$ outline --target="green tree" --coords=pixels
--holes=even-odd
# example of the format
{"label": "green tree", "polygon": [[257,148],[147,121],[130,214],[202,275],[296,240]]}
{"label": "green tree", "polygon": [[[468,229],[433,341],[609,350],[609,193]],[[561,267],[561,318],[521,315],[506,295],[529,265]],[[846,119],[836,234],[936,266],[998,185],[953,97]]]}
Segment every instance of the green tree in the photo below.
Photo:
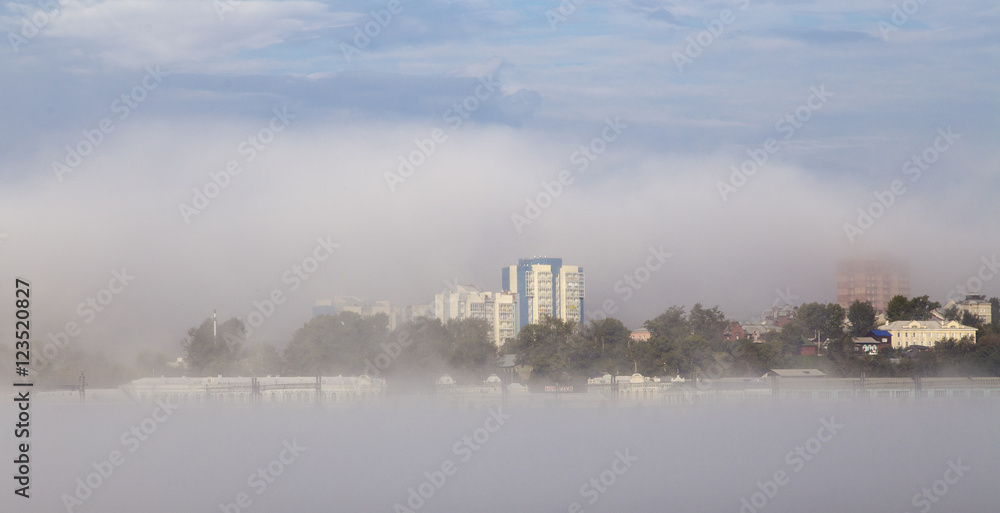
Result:
{"label": "green tree", "polygon": [[236,318],[232,318],[218,325],[217,331],[213,328],[213,319],[207,318],[198,328],[190,328],[185,339],[180,342],[186,353],[185,360],[190,370],[196,375],[226,375],[231,373],[237,361],[244,357],[243,344],[246,331],[243,322]]}
{"label": "green tree", "polygon": [[333,316],[325,315],[317,316],[298,329],[284,351],[284,358],[287,363],[286,371],[292,375],[308,376],[323,375],[358,375],[365,371],[366,361],[382,350],[380,345],[389,342],[388,318],[384,313],[368,317],[364,317],[352,312],[342,312]]}
{"label": "green tree", "polygon": [[886,318],[888,322],[892,322],[900,320],[909,320],[910,312],[910,304],[906,297],[901,295],[895,295],[889,302],[886,309]]}
{"label": "green tree", "polygon": [[688,321],[691,332],[700,336],[714,348],[721,349],[720,344],[723,340],[723,334],[729,323],[726,319],[724,314],[719,310],[718,306],[708,309],[703,308],[700,303],[696,303],[689,312],[688,317]]}
{"label": "green tree", "polygon": [[867,332],[875,328],[876,320],[876,313],[874,308],[869,301],[863,302],[856,300],[848,307],[847,318],[851,325],[851,334],[856,337],[864,336]]}
{"label": "green tree", "polygon": [[928,320],[932,318],[933,312],[941,307],[940,302],[930,301],[928,295],[921,296],[910,299],[909,306],[909,313],[911,316],[912,320]]}
{"label": "green tree", "polygon": [[761,376],[773,368],[781,368],[786,360],[783,343],[775,337],[770,337],[774,340],[758,343],[748,340],[740,341],[733,360],[733,374],[748,376]]}
{"label": "green tree", "polygon": [[983,367],[989,376],[1000,376],[1000,329],[996,328],[993,324],[983,324],[978,330],[976,344]]}
{"label": "green tree", "polygon": [[576,323],[563,321],[562,319],[546,316],[538,324],[529,324],[523,327],[508,352],[518,354],[517,363],[521,365],[528,365],[532,367],[530,382],[537,383],[560,382],[564,384],[587,374],[587,359],[577,359],[585,341],[577,332]]}
{"label": "green tree", "polygon": [[[682,373],[703,373],[712,364],[716,362],[714,353],[708,341],[699,334],[691,334],[677,340],[673,348],[663,358],[664,368],[674,367],[680,369]],[[657,369],[648,369],[647,373],[652,373]]]}
{"label": "green tree", "polygon": [[723,333],[728,324],[723,314],[716,307],[705,309],[698,303],[692,309],[690,314],[685,314],[683,307],[673,306],[663,313],[645,323],[645,327],[651,331],[651,337],[647,344],[632,344],[638,347],[633,352],[634,367],[642,374],[692,374],[706,371],[709,366],[719,362],[728,354],[730,347],[723,339]]}
{"label": "green tree", "polygon": [[963,311],[961,316],[960,323],[966,326],[974,327],[978,328],[983,325],[983,319],[976,315],[968,311]]}
{"label": "green tree", "polygon": [[907,300],[906,296],[898,295],[892,298],[889,303],[886,310],[886,317],[889,322],[901,320],[928,320],[932,318],[933,311],[941,307],[940,303],[929,300],[929,296],[925,295]]}
{"label": "green tree", "polygon": [[484,380],[494,369],[497,353],[497,348],[491,340],[492,326],[486,320],[470,318],[457,321],[451,321],[446,326],[449,336],[447,340],[446,360],[453,370],[454,377],[461,381],[476,382]]}
{"label": "green tree", "polygon": [[824,305],[819,303],[808,303],[800,306],[796,313],[796,319],[805,329],[811,338],[818,334],[823,340],[828,339],[832,341],[840,339],[845,335],[843,323],[846,316],[843,308],[834,303]]}
{"label": "green tree", "polygon": [[631,332],[619,319],[608,317],[598,320],[592,320],[584,330],[584,336],[595,341],[600,348],[600,353],[603,358],[605,355],[612,354],[619,346],[631,344]]}
{"label": "green tree", "polygon": [[608,317],[591,322],[582,328],[581,333],[585,341],[580,349],[589,349],[582,352],[581,356],[585,361],[580,363],[594,374],[607,372],[615,375],[619,375],[627,372],[631,373],[634,366],[635,357],[639,353],[633,350],[633,345],[637,351],[644,342],[639,342],[631,340],[631,331],[620,320]]}
{"label": "green tree", "polygon": [[976,344],[966,338],[959,340],[949,339],[936,343],[933,352],[938,362],[938,375],[951,377],[964,376],[983,376],[988,374],[985,363],[986,352],[980,351]]}
{"label": "green tree", "polygon": [[690,333],[690,329],[687,320],[683,307],[675,306],[671,306],[668,310],[651,320],[646,321],[644,325],[651,333],[651,338],[656,338],[677,339]]}
{"label": "green tree", "polygon": [[786,358],[797,356],[801,353],[801,349],[806,341],[815,337],[816,332],[809,329],[803,322],[796,318],[787,323],[782,329],[782,331],[776,335],[777,341],[779,341],[783,356]]}
{"label": "green tree", "polygon": [[[476,343],[475,326],[471,325],[453,329],[457,331],[470,332],[468,344],[455,342],[455,334],[438,319],[421,318],[414,321],[403,323],[391,335],[390,339],[400,345],[399,352],[394,356],[382,350],[371,359],[375,365],[382,366],[382,362],[389,361],[382,370],[390,385],[389,389],[391,393],[433,392],[438,379],[443,375],[453,373],[456,369],[452,366],[451,361],[477,362],[475,346],[482,345]],[[451,376],[460,380],[470,376]]]}

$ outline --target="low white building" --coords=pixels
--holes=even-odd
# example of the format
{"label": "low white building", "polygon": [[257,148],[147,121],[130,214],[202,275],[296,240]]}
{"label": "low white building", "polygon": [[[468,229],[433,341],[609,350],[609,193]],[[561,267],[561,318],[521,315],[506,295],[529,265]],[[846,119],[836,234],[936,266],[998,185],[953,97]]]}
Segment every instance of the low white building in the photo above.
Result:
{"label": "low white building", "polygon": [[356,377],[337,376],[333,377],[208,377],[200,378],[178,377],[141,378],[120,387],[136,402],[145,402],[166,399],[180,403],[222,402],[227,403],[280,402],[291,403],[353,403],[382,397],[385,389],[384,379],[363,375]]}
{"label": "low white building", "polygon": [[957,340],[969,338],[972,342],[976,341],[976,329],[961,324],[956,321],[944,322],[936,320],[916,321],[901,320],[892,322],[879,327],[880,330],[887,331],[892,335],[892,348],[904,348],[916,345],[930,347],[941,341],[951,338]]}

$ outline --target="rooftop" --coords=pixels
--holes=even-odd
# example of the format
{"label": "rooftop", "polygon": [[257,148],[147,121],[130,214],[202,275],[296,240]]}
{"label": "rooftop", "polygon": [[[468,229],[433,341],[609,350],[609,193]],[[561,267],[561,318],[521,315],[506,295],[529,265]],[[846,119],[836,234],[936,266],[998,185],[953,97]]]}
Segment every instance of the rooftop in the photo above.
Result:
{"label": "rooftop", "polygon": [[974,328],[960,324],[956,321],[944,322],[936,320],[925,320],[921,321],[913,320],[898,320],[879,327],[881,331],[895,330],[916,329],[941,330],[944,329],[965,329],[974,330]]}
{"label": "rooftop", "polygon": [[765,376],[775,376],[784,378],[797,377],[824,377],[827,375],[818,369],[771,369]]}

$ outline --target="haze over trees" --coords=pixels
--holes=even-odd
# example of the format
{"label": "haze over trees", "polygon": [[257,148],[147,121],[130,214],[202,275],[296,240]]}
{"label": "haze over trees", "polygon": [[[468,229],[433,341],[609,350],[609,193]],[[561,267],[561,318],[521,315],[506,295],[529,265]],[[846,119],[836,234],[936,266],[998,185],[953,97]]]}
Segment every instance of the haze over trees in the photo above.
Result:
{"label": "haze over trees", "polygon": [[284,351],[284,373],[290,375],[354,375],[365,374],[395,378],[394,382],[417,386],[433,385],[443,374],[450,373],[467,382],[482,381],[491,372],[495,371],[496,349],[490,339],[490,324],[483,320],[471,319],[450,322],[446,325],[435,319],[424,319],[403,324],[390,332],[388,316],[382,314],[366,317],[350,312],[343,312],[333,316],[325,315],[317,316],[298,329]]}
{"label": "haze over trees", "polygon": [[[393,383],[392,387],[406,391],[430,390],[442,375],[447,374],[461,384],[480,384],[490,374],[496,371],[497,349],[490,340],[489,323],[480,319],[465,319],[444,324],[439,320],[425,318],[402,324],[392,333],[390,343],[373,356],[366,368],[382,374]],[[384,369],[378,369],[387,357],[390,363]]]}
{"label": "haze over trees", "polygon": [[236,362],[244,357],[243,342],[246,330],[242,321],[236,318],[232,318],[219,324],[216,331],[212,318],[207,318],[200,326],[190,328],[187,333],[187,337],[180,343],[186,354],[186,362],[194,375],[227,375],[235,371]]}
{"label": "haze over trees", "polygon": [[[442,324],[439,320],[422,318],[390,330],[387,316],[364,317],[350,312],[315,317],[301,326],[284,345],[245,340],[243,322],[234,318],[221,322],[215,335],[210,317],[189,330],[181,343],[187,367],[162,353],[141,352],[130,365],[117,362],[100,353],[69,347],[44,368],[36,369],[40,385],[62,387],[75,385],[81,373],[86,374],[89,386],[115,386],[143,376],[261,376],[370,375],[387,378],[397,390],[432,390],[442,374],[450,374],[459,384],[477,384],[496,371],[497,354],[515,354],[534,385],[556,383],[583,383],[588,378],[608,374],[700,378],[732,376],[761,376],[771,368],[794,367],[818,368],[834,376],[1000,376],[1000,300],[992,297],[993,319],[989,324],[960,310],[944,313],[978,329],[977,341],[951,340],[938,343],[933,350],[915,354],[892,348],[874,356],[854,352],[852,337],[861,336],[874,326],[874,310],[870,304],[856,302],[846,311],[836,304],[806,303],[796,308],[796,316],[780,330],[763,334],[759,340],[726,341],[723,336],[730,322],[719,308],[673,306],[643,324],[651,332],[648,341],[632,340],[630,329],[613,317],[580,324],[549,318],[521,329],[517,338],[498,350],[490,340],[490,325],[485,320],[469,319]],[[907,319],[929,313],[938,304],[923,296],[911,299],[900,296],[892,299],[893,313]],[[825,341],[818,356],[801,356],[802,347]],[[0,351],[0,360],[10,359],[9,351]]]}
{"label": "haze over trees", "polygon": [[367,317],[351,312],[343,312],[334,316],[322,315],[315,317],[297,330],[285,349],[286,371],[294,375],[308,376],[325,375],[356,375],[361,373],[364,368],[365,359],[373,357],[379,346],[389,341],[388,317],[383,314]]}

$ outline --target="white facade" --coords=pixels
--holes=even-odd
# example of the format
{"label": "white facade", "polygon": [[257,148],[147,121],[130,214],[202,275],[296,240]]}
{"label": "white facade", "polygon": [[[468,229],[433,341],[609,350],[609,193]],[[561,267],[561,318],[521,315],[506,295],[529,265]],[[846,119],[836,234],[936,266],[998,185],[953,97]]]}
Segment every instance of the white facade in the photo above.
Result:
{"label": "white facade", "polygon": [[[536,324],[546,315],[578,323],[582,321],[583,312],[582,305],[585,289],[584,274],[578,266],[562,265],[559,273],[554,278],[552,266],[545,264],[532,264],[525,274],[524,294],[527,302],[527,318],[525,324]],[[511,273],[516,273],[516,266],[511,266]]]}
{"label": "white facade", "polygon": [[558,317],[568,321],[572,321],[581,324],[583,317],[582,301],[584,296],[584,274],[578,266],[563,265],[558,279],[558,292],[560,299]]}
{"label": "white facade", "polygon": [[536,324],[545,316],[555,316],[555,299],[553,294],[552,271],[550,265],[534,264],[525,274],[525,288],[524,293],[527,303],[527,324]]}
{"label": "white facade", "polygon": [[472,304],[477,304],[476,310],[480,311],[489,293],[481,291],[476,286],[466,285],[456,285],[453,290],[449,289],[435,295],[434,308],[434,315],[444,323],[454,320],[461,320],[472,317]]}
{"label": "white facade", "polygon": [[877,329],[887,331],[892,335],[892,348],[903,348],[916,345],[932,347],[938,342],[951,338],[957,340],[968,337],[972,342],[976,342],[976,328],[965,326],[955,321],[944,323],[936,320],[918,321],[907,321],[903,320],[889,323]]}
{"label": "white facade", "polygon": [[517,310],[516,295],[512,293],[498,292],[494,292],[492,299],[492,310],[493,342],[499,347],[508,341],[515,339],[517,328]]}
{"label": "white facade", "polygon": [[491,341],[498,347],[507,341],[515,337],[516,325],[516,295],[511,293],[482,291],[473,286],[457,285],[454,290],[449,290],[436,295],[434,305],[435,316],[445,324],[453,320],[462,320],[472,318],[485,320],[491,325]]}
{"label": "white facade", "polygon": [[585,277],[583,267],[574,265],[564,265],[561,258],[540,257],[521,258],[516,265],[501,267],[501,286],[504,291],[515,294],[517,299],[517,331],[529,324],[537,324],[548,316],[568,322],[582,323],[584,319]]}

